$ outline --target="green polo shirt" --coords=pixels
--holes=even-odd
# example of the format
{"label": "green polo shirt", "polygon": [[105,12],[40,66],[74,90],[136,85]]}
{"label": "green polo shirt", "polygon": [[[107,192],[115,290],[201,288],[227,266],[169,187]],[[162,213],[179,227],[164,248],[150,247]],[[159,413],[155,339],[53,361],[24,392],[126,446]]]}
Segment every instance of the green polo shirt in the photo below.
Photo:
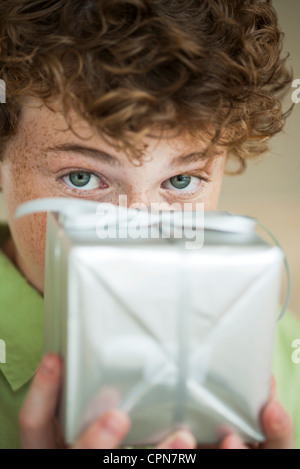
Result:
{"label": "green polo shirt", "polygon": [[[43,325],[43,299],[37,291],[29,285],[26,280],[0,249],[0,338],[5,344],[5,363],[0,363],[0,448],[19,448],[18,413],[28,389],[32,378],[42,355]],[[9,236],[9,231],[7,225],[0,225],[0,241],[1,245]],[[0,354],[0,362],[3,361],[3,346],[2,348],[2,358]]]}
{"label": "green polo shirt", "polygon": [[[19,448],[18,421],[18,413],[42,354],[43,322],[43,299],[37,291],[29,285],[26,280],[6,257],[0,248],[0,362],[4,360],[3,346],[5,342],[5,363],[0,363],[0,449]],[[279,399],[293,418],[296,447],[300,450],[300,364],[293,363],[292,358],[293,349],[292,345],[293,339],[300,339],[300,323],[297,318],[290,313],[286,313],[278,324],[274,355],[274,365],[273,369],[277,384]],[[8,226],[0,224],[0,246],[9,238]]]}

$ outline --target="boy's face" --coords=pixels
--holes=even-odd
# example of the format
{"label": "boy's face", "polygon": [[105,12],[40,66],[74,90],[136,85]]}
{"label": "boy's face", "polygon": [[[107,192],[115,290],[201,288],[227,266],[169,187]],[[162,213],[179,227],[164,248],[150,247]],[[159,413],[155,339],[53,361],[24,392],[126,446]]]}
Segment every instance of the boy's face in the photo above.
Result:
{"label": "boy's face", "polygon": [[6,146],[4,160],[0,165],[0,176],[7,216],[14,241],[14,258],[19,269],[36,289],[42,292],[43,288],[46,223],[46,214],[34,214],[15,220],[14,213],[18,205],[26,201],[38,198],[55,197],[74,197],[82,199],[118,204],[119,195],[127,195],[127,204],[142,203],[149,205],[154,202],[158,203],[179,204],[204,202],[206,211],[216,209],[227,153],[223,151],[212,159],[201,157],[190,159],[182,157],[195,152],[203,152],[207,146],[199,141],[193,141],[182,138],[158,140],[147,136],[143,143],[148,145],[146,154],[149,159],[140,166],[134,166],[128,159],[126,155],[110,146],[83,121],[75,116],[74,129],[79,135],[75,135],[71,130],[67,130],[66,122],[61,113],[54,112],[44,105],[36,108],[36,102],[32,101],[35,107],[24,107],[18,133]]}

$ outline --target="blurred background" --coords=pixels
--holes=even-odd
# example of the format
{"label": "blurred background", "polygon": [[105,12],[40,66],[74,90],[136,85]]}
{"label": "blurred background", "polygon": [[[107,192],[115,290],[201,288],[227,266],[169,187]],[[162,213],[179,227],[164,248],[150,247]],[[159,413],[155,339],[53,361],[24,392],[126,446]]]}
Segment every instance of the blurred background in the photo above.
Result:
{"label": "blurred background", "polygon": [[[300,238],[300,104],[295,104],[292,115],[288,119],[284,132],[271,140],[269,154],[250,163],[245,174],[237,176],[225,176],[220,198],[219,210],[227,210],[233,213],[240,213],[255,217],[265,224],[274,234],[286,252],[291,272],[291,297],[289,308],[300,316],[300,250],[299,246]],[[300,78],[300,29],[299,25],[300,11],[300,0],[272,0],[277,11],[281,27],[285,34],[284,51],[291,53],[287,63],[294,70],[294,79]],[[286,97],[284,106],[286,110],[292,103],[291,96],[295,89],[291,87],[291,92]],[[287,286],[283,285],[282,300]]]}
{"label": "blurred background", "polygon": [[[295,105],[293,112],[288,120],[284,132],[271,141],[271,149],[269,154],[250,163],[247,171],[244,175],[234,176],[225,176],[218,209],[244,214],[258,218],[262,222],[273,232],[286,252],[291,271],[292,287],[289,308],[300,316],[300,251],[299,247],[300,235],[300,118],[300,103]],[[280,25],[285,34],[285,42],[284,51],[291,53],[287,64],[294,70],[294,79],[300,78],[300,29],[299,25],[300,11],[300,0],[272,0],[278,13]],[[292,88],[284,103],[285,110],[292,104],[291,95],[296,90]],[[0,198],[0,218],[4,218],[1,196]],[[285,293],[285,286],[283,286],[282,301]]]}

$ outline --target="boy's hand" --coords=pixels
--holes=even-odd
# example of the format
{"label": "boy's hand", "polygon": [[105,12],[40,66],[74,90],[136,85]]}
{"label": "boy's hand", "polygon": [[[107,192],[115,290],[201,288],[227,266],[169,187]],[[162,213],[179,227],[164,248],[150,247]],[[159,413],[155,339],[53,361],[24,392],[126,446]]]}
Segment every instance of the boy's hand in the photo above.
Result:
{"label": "boy's hand", "polygon": [[264,449],[294,449],[294,444],[293,431],[290,417],[289,417],[282,406],[279,402],[274,402],[272,403],[268,403],[263,413],[263,424],[266,436],[266,440],[263,444],[247,446],[238,435],[234,434],[227,436],[222,442],[219,449],[247,449],[251,448]]}
{"label": "boy's hand", "polygon": [[[51,354],[44,357],[31,385],[30,389],[25,399],[19,415],[21,448],[39,449],[43,449],[66,448],[55,415],[60,390],[62,367],[62,363],[57,355]],[[119,446],[130,427],[130,422],[128,416],[120,411],[114,410],[104,414],[90,425],[75,443],[72,448],[89,449],[111,449]],[[191,449],[196,448],[196,441],[192,434],[186,431],[179,431],[167,439],[156,448],[159,449]]]}
{"label": "boy's hand", "polygon": [[[294,445],[293,428],[291,419],[277,399],[275,379],[273,377],[272,387],[269,401],[262,412],[262,424],[266,437],[266,441],[262,444],[250,446],[261,449],[294,449]],[[250,449],[241,439],[238,435],[232,434],[223,439],[220,445],[220,449]]]}
{"label": "boy's hand", "polygon": [[[21,447],[34,449],[57,448],[66,448],[58,424],[55,418],[55,413],[60,389],[62,365],[58,355],[46,355],[43,360],[34,378],[28,394],[24,402],[19,416]],[[73,448],[100,449],[111,449],[119,446],[130,427],[129,417],[121,411],[114,410],[106,413],[92,423],[74,444]],[[266,442],[256,447],[264,449],[290,449],[294,447],[293,434],[291,419],[276,399],[275,388],[274,384],[270,399],[263,412],[262,421],[266,436]],[[181,431],[169,437],[155,448],[158,449],[196,449],[196,441],[192,434],[186,431]],[[248,449],[238,435],[232,434],[223,439],[215,448],[226,449]]]}

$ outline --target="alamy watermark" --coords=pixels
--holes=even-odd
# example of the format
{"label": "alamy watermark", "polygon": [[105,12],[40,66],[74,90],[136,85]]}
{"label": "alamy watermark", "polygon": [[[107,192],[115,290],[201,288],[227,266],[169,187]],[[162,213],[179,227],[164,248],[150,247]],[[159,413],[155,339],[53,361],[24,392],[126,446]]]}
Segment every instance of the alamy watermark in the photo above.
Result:
{"label": "alamy watermark", "polygon": [[292,94],[292,98],[293,103],[298,104],[300,101],[300,79],[296,79],[292,82],[292,86],[293,88],[297,88]]}
{"label": "alamy watermark", "polygon": [[291,347],[295,349],[292,354],[291,358],[293,363],[296,364],[300,363],[300,339],[294,339],[291,345]]}
{"label": "alamy watermark", "polygon": [[6,85],[4,81],[5,80],[0,79],[0,103],[6,103]]}
{"label": "alamy watermark", "polygon": [[184,239],[186,249],[197,249],[202,247],[204,242],[204,203],[185,203],[182,205],[178,203],[171,204],[163,203],[151,203],[149,207],[142,203],[135,203],[127,206],[127,195],[119,195],[119,205],[105,204],[99,204],[97,208],[97,224],[96,228],[97,236],[101,239],[126,239],[124,238],[136,239],[140,238],[147,239],[157,239],[162,238],[171,239]]}
{"label": "alamy watermark", "polygon": [[6,363],[6,346],[5,341],[0,339],[0,363]]}

